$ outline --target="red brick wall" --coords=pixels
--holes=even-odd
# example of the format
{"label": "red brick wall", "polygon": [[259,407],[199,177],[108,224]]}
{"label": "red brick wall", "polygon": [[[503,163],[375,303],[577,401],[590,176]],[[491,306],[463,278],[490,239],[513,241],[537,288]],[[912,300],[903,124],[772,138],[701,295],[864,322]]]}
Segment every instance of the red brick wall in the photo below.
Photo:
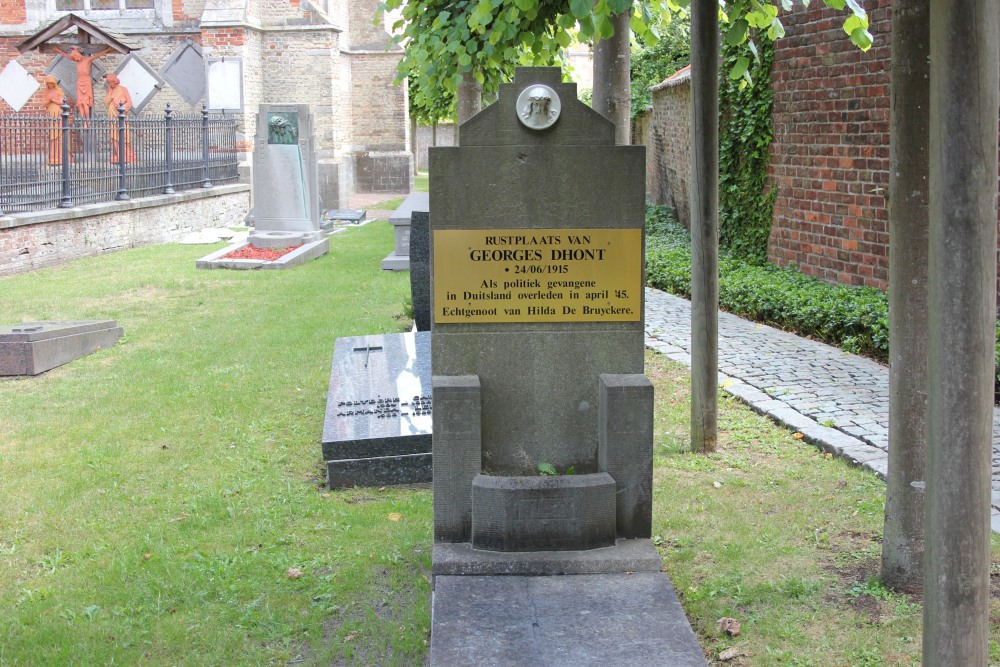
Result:
{"label": "red brick wall", "polygon": [[7,25],[19,25],[24,23],[27,19],[26,6],[25,0],[0,0],[0,24]]}
{"label": "red brick wall", "polygon": [[886,287],[888,279],[888,234],[886,189],[888,184],[889,126],[890,0],[866,4],[875,45],[865,54],[852,45],[842,29],[843,15],[815,2],[810,10],[799,9],[781,16],[787,35],[777,42],[772,73],[774,138],[771,145],[770,183],[777,191],[768,258],[781,265],[797,264],[802,271],[831,282]]}

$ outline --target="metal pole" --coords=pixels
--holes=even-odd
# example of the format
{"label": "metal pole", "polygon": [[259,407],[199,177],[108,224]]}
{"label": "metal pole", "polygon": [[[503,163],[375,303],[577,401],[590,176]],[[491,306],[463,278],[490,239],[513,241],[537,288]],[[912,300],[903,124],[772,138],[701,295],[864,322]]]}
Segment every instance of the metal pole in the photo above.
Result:
{"label": "metal pole", "polygon": [[173,194],[175,191],[172,181],[172,170],[173,166],[172,153],[172,116],[173,112],[170,102],[166,107],[164,120],[165,128],[165,148],[166,180],[164,190],[164,194]]}
{"label": "metal pole", "polygon": [[209,115],[207,105],[203,103],[202,110],[202,139],[203,149],[204,179],[202,185],[203,188],[211,188],[212,184],[210,178],[209,147],[208,117]]}
{"label": "metal pole", "polygon": [[118,134],[117,138],[118,154],[119,180],[119,186],[116,199],[120,201],[128,200],[129,196],[126,187],[126,158],[125,149],[126,145],[125,134],[125,117],[126,113],[124,102],[119,102],[117,109],[117,118]]}
{"label": "metal pole", "polygon": [[61,148],[62,170],[62,196],[59,205],[60,208],[68,208],[73,206],[71,194],[70,169],[70,134],[69,129],[70,111],[70,107],[66,98],[64,98],[61,108]]}

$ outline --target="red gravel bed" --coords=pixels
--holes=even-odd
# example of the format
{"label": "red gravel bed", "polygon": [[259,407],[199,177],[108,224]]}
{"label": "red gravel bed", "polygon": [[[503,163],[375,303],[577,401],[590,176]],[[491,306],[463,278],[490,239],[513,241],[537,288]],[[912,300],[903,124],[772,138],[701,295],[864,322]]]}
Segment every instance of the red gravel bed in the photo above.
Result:
{"label": "red gravel bed", "polygon": [[302,246],[301,245],[286,248],[278,249],[259,248],[249,245],[223,256],[221,259],[247,259],[263,261],[274,261]]}

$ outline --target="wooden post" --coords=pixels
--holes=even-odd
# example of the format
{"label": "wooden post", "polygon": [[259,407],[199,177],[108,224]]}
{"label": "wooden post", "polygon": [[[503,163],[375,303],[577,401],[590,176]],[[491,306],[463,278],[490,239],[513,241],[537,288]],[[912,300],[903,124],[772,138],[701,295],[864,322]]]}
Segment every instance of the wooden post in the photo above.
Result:
{"label": "wooden post", "polygon": [[990,599],[990,498],[996,307],[996,224],[998,120],[1000,76],[1000,20],[996,0],[931,0],[929,331],[925,584],[922,663],[927,666],[987,666]]}
{"label": "wooden post", "polygon": [[691,330],[692,376],[691,445],[693,451],[711,452],[716,450],[718,397],[718,264],[719,84],[719,44],[718,3],[714,0],[694,0],[691,4],[692,65],[691,70],[692,123],[691,166],[692,312]]}
{"label": "wooden post", "polygon": [[917,591],[923,587],[924,484],[927,396],[927,343],[928,202],[930,34],[928,3],[923,0],[894,0],[892,11],[892,73],[890,101],[890,158],[888,204],[890,250],[889,274],[890,384],[889,460],[882,551],[881,574],[884,584],[894,590]]}

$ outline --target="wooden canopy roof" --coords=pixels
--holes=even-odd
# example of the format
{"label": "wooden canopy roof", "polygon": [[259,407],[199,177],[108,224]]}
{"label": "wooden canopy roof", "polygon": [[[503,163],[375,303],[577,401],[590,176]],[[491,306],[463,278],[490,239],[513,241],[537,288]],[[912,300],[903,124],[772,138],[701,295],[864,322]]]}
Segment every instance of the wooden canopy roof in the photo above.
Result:
{"label": "wooden canopy roof", "polygon": [[35,49],[40,49],[52,40],[71,28],[77,28],[78,40],[76,44],[66,45],[67,47],[74,46],[84,52],[87,44],[96,44],[111,48],[121,54],[127,54],[137,49],[126,42],[124,36],[100,27],[71,13],[60,18],[38,32],[19,43],[16,47],[20,53]]}

